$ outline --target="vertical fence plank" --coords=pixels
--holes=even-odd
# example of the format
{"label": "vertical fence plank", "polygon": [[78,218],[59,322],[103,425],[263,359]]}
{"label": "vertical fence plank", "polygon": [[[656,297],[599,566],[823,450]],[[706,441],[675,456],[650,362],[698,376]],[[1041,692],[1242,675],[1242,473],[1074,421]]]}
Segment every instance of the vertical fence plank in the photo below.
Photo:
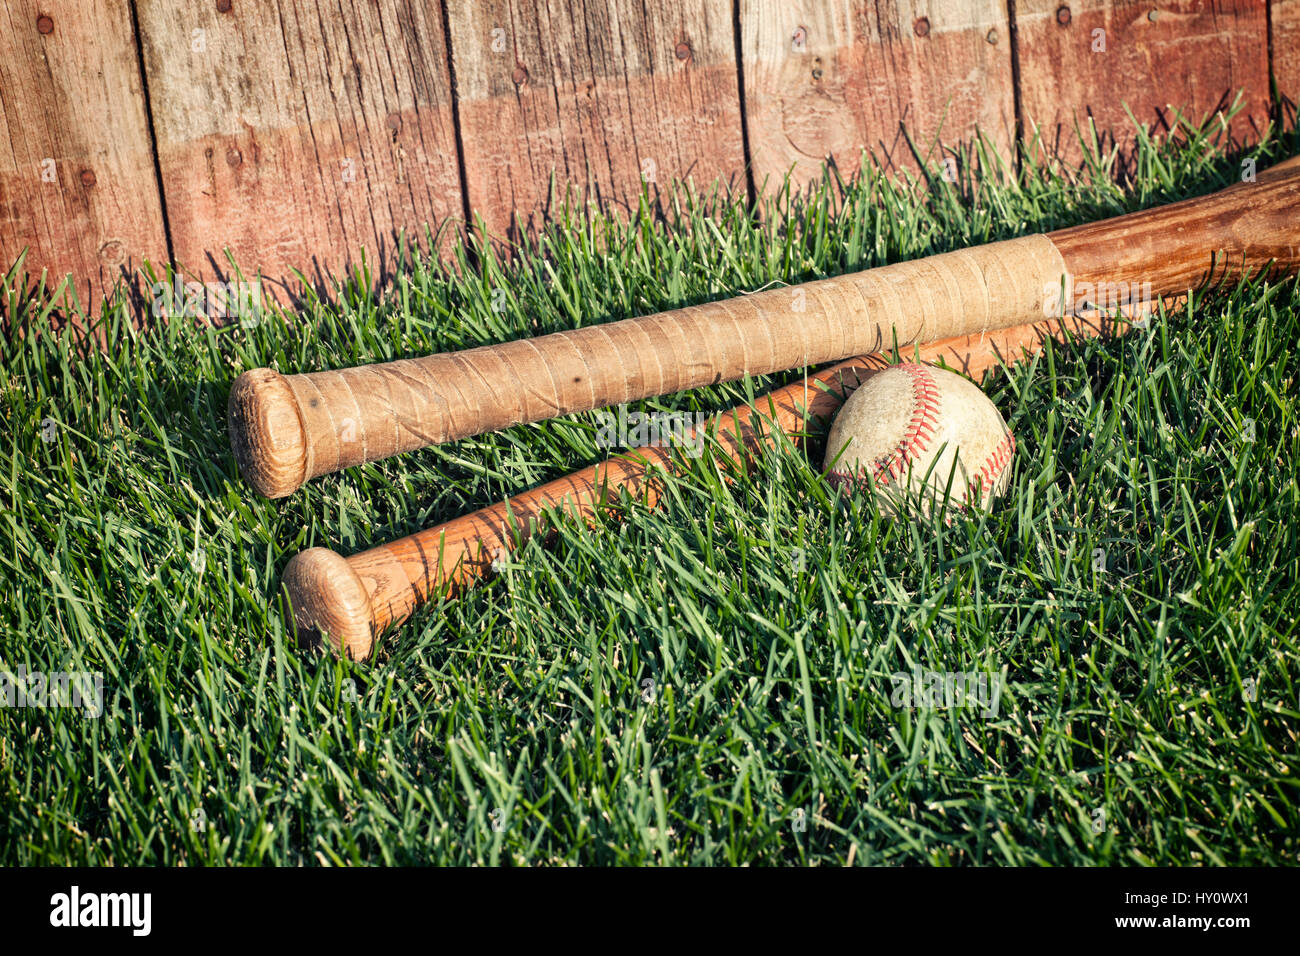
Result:
{"label": "vertical fence plank", "polygon": [[774,0],[741,0],[747,123],[756,182],[779,180],[790,169],[800,184],[817,177],[822,161],[832,161],[845,175],[858,170],[863,147],[892,168],[916,168],[918,156],[933,168],[946,153],[936,143],[953,146],[971,141],[979,129],[1005,155],[1012,153],[1015,134],[1014,99],[1007,11],[1002,0],[869,0],[860,5]]}
{"label": "vertical fence plank", "polygon": [[393,265],[396,232],[406,227],[409,239],[421,240],[420,226],[464,218],[443,20],[438,0],[356,0],[339,3],[304,0],[252,3],[224,0],[199,4],[140,0],[139,15],[167,208],[177,262],[200,275],[228,273],[222,249],[228,247],[246,275],[259,268],[271,280],[288,279],[288,269],[299,268],[319,287],[358,261],[362,247],[381,276]]}
{"label": "vertical fence plank", "polygon": [[1297,105],[1300,101],[1300,0],[1272,0],[1270,9],[1272,30],[1272,58],[1273,76],[1278,88],[1280,112],[1282,120],[1290,125],[1295,125],[1297,118]]}
{"label": "vertical fence plank", "polygon": [[1265,0],[1162,0],[1158,3],[1123,0],[1017,0],[1017,13],[1022,102],[1027,138],[1036,124],[1045,155],[1076,165],[1081,157],[1074,124],[1085,130],[1091,117],[1104,147],[1117,144],[1125,151],[1134,140],[1133,124],[1123,109],[1126,103],[1136,119],[1157,131],[1168,128],[1176,108],[1197,123],[1209,112],[1229,106],[1238,89],[1244,89],[1244,110],[1232,129],[1234,137],[1257,138],[1268,119],[1269,97]]}
{"label": "vertical fence plank", "polygon": [[167,252],[138,61],[129,8],[124,0],[53,4],[16,0],[0,10],[0,272],[10,267],[26,246],[25,269],[34,276],[48,269],[55,285],[70,273],[81,305],[93,312],[101,295],[140,266],[143,259],[164,262]]}
{"label": "vertical fence plank", "polygon": [[643,4],[636,0],[594,0],[581,4],[557,4],[539,0],[454,0],[448,7],[470,202],[493,236],[514,239],[516,212],[527,230],[535,228],[569,186],[576,187],[577,200],[592,199],[608,211],[635,209],[644,181],[653,189],[675,179],[691,179],[698,188],[709,188],[719,177],[743,189],[743,147],[732,13],[730,0],[686,0],[673,4]]}

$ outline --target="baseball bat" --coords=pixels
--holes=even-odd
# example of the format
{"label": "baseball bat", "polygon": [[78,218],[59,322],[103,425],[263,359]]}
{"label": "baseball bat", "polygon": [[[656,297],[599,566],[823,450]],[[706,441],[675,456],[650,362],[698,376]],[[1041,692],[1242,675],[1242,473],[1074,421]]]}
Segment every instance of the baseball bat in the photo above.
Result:
{"label": "baseball bat", "polygon": [[462,351],[372,365],[286,376],[265,368],[242,373],[232,387],[228,407],[231,444],[241,472],[258,491],[271,498],[288,495],[312,477],[426,446],[509,426],[755,375],[813,366],[886,349],[1028,324],[1053,314],[1049,299],[1077,288],[1138,289],[1152,297],[1176,294],[1243,272],[1294,272],[1300,264],[1300,161],[1298,156],[1218,193],[1076,227],[1004,241],[672,311]]}
{"label": "baseball bat", "polygon": [[[508,499],[439,525],[347,557],[320,546],[298,553],[287,565],[282,580],[300,643],[312,645],[326,638],[335,651],[362,661],[370,656],[376,636],[404,620],[419,606],[436,595],[460,593],[491,575],[494,559],[514,551],[532,536],[550,534],[545,519],[547,510],[590,523],[626,490],[653,508],[661,494],[660,471],[674,473],[682,463],[669,447],[640,447]],[[809,424],[829,419],[852,390],[888,362],[876,354],[848,360],[713,418],[703,428],[715,438],[722,458],[738,461],[756,450],[779,429],[797,440]],[[918,360],[944,363],[977,379],[1001,359],[1010,362],[1041,349],[1046,339],[1125,332],[1128,325],[1112,323],[1105,314],[1093,313],[992,332],[949,339],[915,349]]]}

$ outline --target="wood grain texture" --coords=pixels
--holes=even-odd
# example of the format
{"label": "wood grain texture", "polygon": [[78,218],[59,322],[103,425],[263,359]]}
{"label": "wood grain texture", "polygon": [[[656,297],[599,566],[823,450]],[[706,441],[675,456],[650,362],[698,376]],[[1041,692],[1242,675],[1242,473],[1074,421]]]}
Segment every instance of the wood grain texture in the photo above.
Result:
{"label": "wood grain texture", "polygon": [[1042,142],[1042,155],[1076,167],[1082,156],[1075,130],[1075,121],[1086,131],[1089,118],[1095,125],[1103,149],[1117,144],[1126,155],[1135,140],[1134,125],[1123,108],[1126,103],[1137,120],[1157,132],[1169,130],[1177,108],[1193,123],[1231,104],[1238,90],[1243,90],[1243,110],[1232,126],[1233,137],[1257,140],[1270,114],[1265,0],[1073,0],[1018,0],[1016,7],[1022,107],[1027,141],[1036,127]]}
{"label": "wood grain texture", "polygon": [[1269,270],[1273,275],[1289,275],[1300,271],[1300,155],[1258,173],[1255,182],[1244,182],[1212,194],[1097,222],[1083,224],[1047,234],[1067,262],[1074,282],[1115,287],[1150,286],[1156,295],[1172,294]]}
{"label": "wood grain texture", "polygon": [[393,263],[397,231],[406,228],[409,240],[422,241],[424,223],[434,227],[463,216],[444,25],[437,0],[316,0],[183,4],[168,0],[140,0],[139,19],[169,219],[177,261],[199,274],[223,274],[228,268],[222,250],[228,246],[245,275],[259,269],[275,280],[297,267],[316,285],[359,261],[361,248],[382,275]]}
{"label": "wood grain texture", "polygon": [[[552,537],[551,516],[588,522],[615,509],[624,491],[649,508],[657,506],[662,492],[662,474],[676,472],[682,461],[668,447],[640,447],[460,518],[348,557],[318,547],[302,552],[290,561],[282,578],[300,642],[311,645],[325,640],[337,652],[362,661],[371,655],[378,635],[405,620],[422,604],[441,595],[459,594],[493,575],[493,564],[535,536]],[[852,390],[888,364],[879,354],[851,359],[715,417],[704,428],[716,441],[720,460],[741,461],[771,440],[774,431],[782,431],[799,442],[805,435],[819,433]],[[978,381],[1001,361],[1010,364],[1040,351],[1049,339],[1122,333],[1128,327],[1092,314],[1024,325],[983,335],[958,336],[919,347],[911,354],[918,362],[940,362]]]}
{"label": "wood grain texture", "polygon": [[1300,104],[1300,0],[1270,0],[1270,16],[1272,36],[1272,63],[1273,75],[1278,91],[1278,105],[1281,118],[1288,128],[1294,128],[1297,121],[1298,104]]}
{"label": "wood grain texture", "polygon": [[846,175],[858,171],[863,147],[890,166],[916,168],[916,155],[902,134],[903,126],[932,171],[947,152],[931,148],[937,141],[954,146],[972,141],[978,128],[1008,156],[1014,147],[1015,125],[1011,51],[1006,4],[1000,0],[872,0],[857,4],[772,0],[740,0],[748,134],[755,178],[760,187],[766,178],[777,184],[792,167],[798,184],[817,178],[823,161],[830,160]]}
{"label": "wood grain texture", "polygon": [[691,179],[699,189],[709,189],[719,178],[743,190],[744,164],[732,12],[729,0],[685,0],[672,4],[644,4],[636,0],[600,0],[561,4],[535,0],[451,0],[448,5],[468,192],[473,209],[495,238],[516,239],[515,214],[527,232],[539,225],[571,186],[578,202],[594,201],[609,214],[636,208],[644,179],[652,194],[675,180]]}
{"label": "wood grain texture", "polygon": [[167,251],[129,6],[125,0],[91,0],[54,4],[16,0],[0,9],[0,271],[9,268],[27,246],[26,270],[35,277],[48,269],[52,286],[71,273],[80,305],[97,313],[100,297],[121,277],[128,276],[146,260],[165,262]]}

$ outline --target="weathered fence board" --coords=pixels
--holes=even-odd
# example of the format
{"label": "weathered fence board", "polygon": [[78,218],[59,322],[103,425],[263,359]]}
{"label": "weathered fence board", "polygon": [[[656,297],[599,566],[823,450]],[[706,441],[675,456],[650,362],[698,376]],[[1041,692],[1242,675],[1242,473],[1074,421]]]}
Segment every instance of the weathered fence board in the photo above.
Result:
{"label": "weathered fence board", "polygon": [[1297,117],[1297,105],[1300,101],[1300,0],[1272,0],[1270,11],[1272,35],[1272,61],[1274,78],[1278,88],[1282,119],[1294,124]]}
{"label": "weathered fence board", "polygon": [[953,146],[970,142],[978,129],[1008,155],[1016,137],[1011,49],[1006,3],[998,0],[868,0],[860,6],[839,3],[740,0],[746,115],[756,182],[777,181],[791,168],[800,184],[818,176],[822,161],[831,160],[847,174],[857,171],[863,147],[894,167],[916,167],[918,155],[933,169],[945,153],[935,142]]}
{"label": "weathered fence board", "polygon": [[129,6],[124,0],[101,0],[57,5],[18,0],[0,9],[0,272],[9,268],[27,246],[25,269],[35,276],[48,269],[54,286],[70,273],[82,306],[92,309],[119,277],[129,276],[146,260],[166,262],[167,250]]}
{"label": "weathered fence board", "polygon": [[672,4],[644,4],[637,0],[593,0],[587,3],[554,4],[539,0],[454,0],[448,5],[453,63],[458,93],[467,190],[472,207],[496,238],[511,237],[515,211],[529,230],[569,186],[576,187],[578,200],[592,199],[608,211],[635,208],[644,180],[650,188],[688,177],[702,190],[721,178],[743,189],[744,164],[732,11],[729,0],[686,0]]}
{"label": "weathered fence board", "polygon": [[362,246],[381,272],[391,266],[398,229],[419,241],[422,225],[463,218],[443,18],[437,0],[326,3],[321,0],[281,0],[275,3],[178,4],[171,0],[140,0],[139,17],[166,201],[176,258],[184,267],[207,275],[229,271],[221,249],[228,246],[242,270],[279,277],[298,267],[316,284],[356,263]]}
{"label": "weathered fence board", "polygon": [[1017,0],[1016,13],[1018,30],[1022,109],[1028,135],[1036,126],[1046,155],[1074,165],[1082,156],[1074,125],[1086,131],[1089,118],[1095,123],[1103,149],[1117,143],[1124,150],[1136,136],[1124,106],[1154,131],[1163,131],[1173,123],[1175,108],[1195,123],[1212,111],[1228,106],[1239,89],[1244,91],[1244,111],[1231,130],[1236,137],[1257,139],[1270,112],[1265,0],[1163,0],[1159,4],[1126,0]]}

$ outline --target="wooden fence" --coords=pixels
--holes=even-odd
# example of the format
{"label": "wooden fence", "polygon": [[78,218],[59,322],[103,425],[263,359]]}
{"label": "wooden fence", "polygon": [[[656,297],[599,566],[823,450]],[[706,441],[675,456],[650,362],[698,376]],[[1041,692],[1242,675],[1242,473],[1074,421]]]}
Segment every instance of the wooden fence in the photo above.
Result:
{"label": "wooden fence", "polygon": [[828,161],[853,171],[864,147],[897,166],[916,165],[903,128],[917,144],[959,145],[981,131],[1007,156],[1037,128],[1044,150],[1073,162],[1075,122],[1092,119],[1103,136],[1124,144],[1132,129],[1124,105],[1141,121],[1162,129],[1176,106],[1197,119],[1244,96],[1233,135],[1248,141],[1272,118],[1292,119],[1300,83],[1300,0],[859,0],[855,3],[788,0],[590,0],[580,3],[539,0],[69,0],[9,0],[0,32],[0,268],[7,268],[26,247],[26,271],[71,277],[83,305],[146,261],[174,262],[197,280],[228,278],[227,248],[244,271],[282,280],[295,268],[320,283],[357,263],[361,249],[382,275],[392,265],[398,232],[422,241],[426,227],[460,229],[475,215],[499,238],[545,220],[556,183],[612,209],[634,205],[645,181],[656,187],[681,178],[755,192],[790,171],[806,182]]}

